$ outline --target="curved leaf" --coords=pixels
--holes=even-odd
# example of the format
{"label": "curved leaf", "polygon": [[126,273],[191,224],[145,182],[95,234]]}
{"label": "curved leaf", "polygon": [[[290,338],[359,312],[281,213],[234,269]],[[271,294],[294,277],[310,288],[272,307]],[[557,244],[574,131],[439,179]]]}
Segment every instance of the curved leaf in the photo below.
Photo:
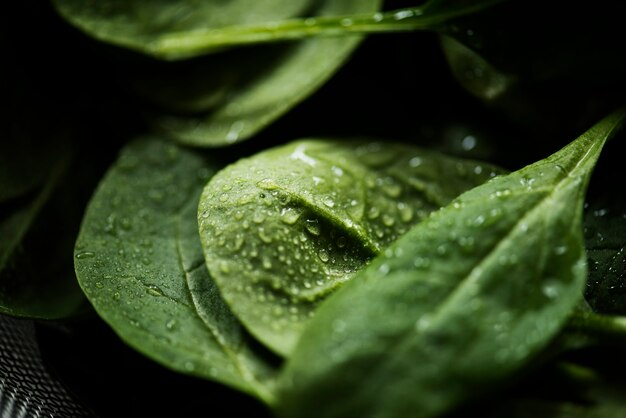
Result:
{"label": "curved leaf", "polygon": [[161,38],[164,34],[182,32],[204,30],[210,30],[218,37],[223,36],[222,31],[231,27],[261,22],[273,21],[300,15],[309,11],[315,2],[311,0],[282,0],[251,2],[244,0],[217,1],[213,0],[194,1],[190,0],[164,1],[136,0],[103,0],[93,3],[87,3],[81,0],[53,0],[54,5],[62,16],[75,26],[97,39],[143,52],[150,53],[150,45]]}
{"label": "curved leaf", "polygon": [[554,155],[506,176],[499,177],[462,195],[452,203],[413,228],[321,306],[303,334],[281,377],[279,408],[284,416],[327,418],[353,416],[378,418],[408,416],[419,418],[439,416],[466,400],[496,387],[535,358],[558,333],[581,298],[586,276],[586,268],[581,223],[584,194],[590,174],[605,141],[622,121],[624,113],[611,115]]}
{"label": "curved leaf", "polygon": [[[231,51],[216,65],[214,57],[208,57],[188,70],[184,63],[180,66],[190,77],[180,77],[180,73],[174,72],[176,89],[170,89],[166,98],[160,98],[160,102],[186,103],[191,94],[194,114],[179,115],[171,114],[153,117],[153,122],[181,142],[192,145],[213,147],[235,143],[248,138],[281,116],[320,87],[347,59],[359,42],[358,36],[334,39],[313,39],[285,45],[258,47],[253,50]],[[339,2],[325,1],[314,11],[318,15],[329,15],[341,13],[375,11],[380,4],[380,0],[352,0]],[[180,92],[191,92],[182,97]]]}
{"label": "curved leaf", "polygon": [[277,352],[286,355],[290,352],[304,325],[322,300],[410,227],[466,190],[484,182],[500,170],[488,165],[449,157],[408,145],[367,141],[351,142],[326,140],[302,140],[269,150],[238,162],[219,172],[206,186],[199,205],[200,232],[208,268],[233,311],[256,337]]}
{"label": "curved leaf", "polygon": [[[55,141],[57,147],[46,157],[53,166],[46,172],[47,178],[41,186],[21,197],[4,203],[0,208],[0,283],[0,312],[14,316],[49,319],[61,318],[75,313],[84,300],[83,295],[78,286],[71,266],[73,261],[65,252],[73,247],[72,222],[77,219],[71,211],[76,204],[75,199],[65,194],[69,188],[63,187],[68,175],[68,166],[71,159],[71,153],[68,141]],[[50,236],[56,236],[53,248],[50,247]]]}
{"label": "curved leaf", "polygon": [[[278,118],[317,89],[342,65],[359,42],[359,37],[352,36],[338,39],[313,39],[286,45],[278,45],[250,50],[238,50],[208,57],[199,61],[170,66],[156,73],[152,67],[137,76],[140,91],[174,113],[155,112],[151,119],[157,127],[184,143],[198,146],[215,147],[237,142],[248,138]],[[305,13],[317,16],[372,12],[378,10],[381,0],[322,1],[267,3],[251,6],[249,2],[241,1],[227,3],[206,1],[199,5],[189,2],[176,2],[180,15],[170,13],[173,5],[137,0],[133,2],[110,1],[102,2],[104,7],[93,7],[78,1],[57,0],[56,5],[69,20],[103,40],[113,41],[144,50],[151,39],[185,28],[193,29],[202,24],[202,15],[221,15],[220,7],[231,7],[238,11],[221,24],[216,16],[204,23],[204,28],[248,23],[258,20],[274,20]],[[160,17],[153,26],[144,26],[144,21]],[[263,13],[255,14],[260,8]]]}
{"label": "curved leaf", "polygon": [[128,344],[162,364],[177,371],[219,381],[268,401],[272,398],[271,391],[274,368],[262,350],[258,349],[224,303],[206,270],[197,230],[196,214],[199,195],[205,182],[215,171],[217,165],[206,158],[157,138],[145,138],[126,147],[97,190],[87,210],[76,246],[75,265],[80,285],[99,314]]}

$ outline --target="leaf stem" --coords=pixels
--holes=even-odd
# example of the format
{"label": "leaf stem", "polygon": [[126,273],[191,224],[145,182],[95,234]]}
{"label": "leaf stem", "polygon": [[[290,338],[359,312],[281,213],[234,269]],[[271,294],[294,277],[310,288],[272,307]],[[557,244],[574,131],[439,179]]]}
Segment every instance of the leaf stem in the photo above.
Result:
{"label": "leaf stem", "polygon": [[567,329],[571,331],[582,333],[602,342],[607,342],[613,344],[626,345],[626,316],[616,316],[604,315],[586,311],[576,311],[570,318]]}
{"label": "leaf stem", "polygon": [[204,29],[166,34],[147,45],[147,51],[157,57],[165,59],[183,59],[205,54],[228,47],[264,43],[295,40],[316,36],[324,36],[328,37],[361,34],[404,32],[433,29],[437,26],[451,19],[473,13],[499,3],[504,0],[494,0],[490,1],[472,2],[462,7],[452,8],[442,8],[430,7],[432,1],[421,7],[404,8],[392,11],[366,14],[311,17],[248,25],[213,29]]}

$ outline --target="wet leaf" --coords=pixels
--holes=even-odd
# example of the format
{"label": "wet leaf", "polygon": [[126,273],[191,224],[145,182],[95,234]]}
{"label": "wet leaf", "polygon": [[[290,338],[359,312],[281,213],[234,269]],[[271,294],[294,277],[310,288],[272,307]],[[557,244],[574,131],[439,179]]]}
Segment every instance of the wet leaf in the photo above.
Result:
{"label": "wet leaf", "polygon": [[[427,218],[398,240],[320,307],[299,340],[280,380],[279,410],[283,416],[337,418],[346,416],[373,417],[434,417],[449,411],[471,397],[482,395],[496,388],[538,356],[557,335],[581,298],[586,276],[582,229],[582,209],[585,190],[593,167],[605,141],[621,123],[625,113],[616,113],[600,122],[565,148],[545,159],[506,176],[498,177],[462,195],[451,204]],[[473,244],[471,248],[463,248],[469,239]]]}
{"label": "wet leaf", "polygon": [[501,171],[491,165],[453,158],[398,143],[368,141],[302,140],[269,150],[238,162],[219,172],[205,187],[199,206],[199,226],[208,268],[232,310],[258,339],[277,352],[286,355],[290,352],[302,329],[321,301],[414,224],[464,191],[484,182]]}
{"label": "wet leaf", "polygon": [[75,248],[75,265],[80,285],[98,313],[126,343],[164,365],[177,371],[219,381],[267,401],[272,398],[271,389],[274,370],[271,356],[256,346],[225,304],[207,271],[197,230],[196,212],[199,195],[206,181],[216,171],[218,164],[196,153],[180,148],[154,136],[133,142],[123,150],[117,162],[106,175],[89,204]]}
{"label": "wet leaf", "polygon": [[585,297],[594,311],[606,314],[619,315],[626,315],[626,205],[621,195],[616,194],[594,202],[587,209],[585,219],[585,236],[589,267],[589,275]]}

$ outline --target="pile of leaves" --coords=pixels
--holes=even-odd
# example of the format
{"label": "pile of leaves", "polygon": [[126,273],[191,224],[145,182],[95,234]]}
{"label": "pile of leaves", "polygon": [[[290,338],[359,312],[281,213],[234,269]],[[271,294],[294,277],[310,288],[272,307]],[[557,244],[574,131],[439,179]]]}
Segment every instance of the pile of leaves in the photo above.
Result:
{"label": "pile of leaves", "polygon": [[[10,109],[2,114],[0,149],[0,311],[7,315],[37,319],[40,347],[49,364],[77,397],[99,416],[188,413],[226,406],[231,411],[290,418],[489,416],[532,417],[616,417],[626,409],[623,354],[626,346],[626,204],[622,190],[624,171],[618,150],[623,134],[626,69],[617,4],[603,0],[591,10],[571,10],[566,2],[430,0],[424,3],[380,0],[173,1],[169,2],[52,0],[14,5],[11,15],[31,14],[33,20],[10,19],[2,26],[7,75],[0,85]],[[99,382],[115,377],[114,389]]]}

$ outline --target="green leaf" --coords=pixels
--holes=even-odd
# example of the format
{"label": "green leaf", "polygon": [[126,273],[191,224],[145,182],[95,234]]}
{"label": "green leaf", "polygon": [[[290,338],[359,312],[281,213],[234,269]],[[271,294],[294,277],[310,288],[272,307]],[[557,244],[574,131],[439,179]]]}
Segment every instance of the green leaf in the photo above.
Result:
{"label": "green leaf", "polygon": [[206,181],[219,165],[196,153],[176,146],[158,138],[151,137],[136,141],[124,148],[117,162],[106,175],[89,204],[76,245],[75,266],[80,285],[98,313],[126,343],[162,364],[177,371],[219,381],[269,402],[272,397],[271,391],[274,367],[265,352],[256,346],[223,302],[206,268],[197,229],[196,214],[199,196]]}
{"label": "green leaf", "polygon": [[[180,64],[181,71],[173,71],[173,88],[167,88],[165,97],[158,99],[162,103],[184,103],[174,110],[185,110],[186,114],[157,115],[152,120],[158,128],[164,130],[183,143],[198,146],[216,147],[235,143],[250,137],[281,116],[315,91],[339,69],[359,43],[359,37],[334,39],[313,39],[285,45],[275,45],[247,50],[230,51],[220,56],[212,56],[192,65]],[[380,4],[379,0],[352,0],[339,2],[325,1],[314,11],[320,15],[330,15],[344,12],[375,11]],[[150,84],[142,90],[161,92],[162,87],[150,88]]]}
{"label": "green leaf", "polygon": [[548,158],[506,176],[498,177],[462,195],[452,203],[415,226],[321,306],[303,334],[280,379],[279,410],[283,416],[329,418],[352,416],[380,418],[406,416],[418,418],[439,416],[468,399],[496,388],[539,355],[558,333],[581,298],[586,272],[581,222],[584,194],[590,174],[605,141],[622,122],[624,112],[606,118],[569,145]]}
{"label": "green leaf", "polygon": [[592,203],[587,209],[585,220],[585,233],[587,253],[590,270],[585,297],[594,311],[607,314],[626,315],[626,205],[621,195],[617,194]]}
{"label": "green leaf", "polygon": [[150,53],[150,45],[169,33],[190,32],[201,30],[210,30],[218,37],[223,37],[224,29],[256,23],[279,20],[307,13],[314,7],[314,0],[281,0],[269,2],[251,2],[244,0],[231,0],[227,2],[211,0],[198,1],[186,0],[169,1],[129,0],[105,0],[90,4],[80,0],[53,0],[53,4],[64,18],[83,31],[100,40],[144,52]]}
{"label": "green leaf", "polygon": [[[72,157],[68,141],[50,141],[58,147],[50,151],[46,158],[52,166],[47,172],[47,178],[41,186],[21,197],[4,203],[0,208],[0,296],[0,312],[14,316],[51,319],[61,318],[73,314],[85,299],[77,284],[71,267],[72,261],[66,251],[73,247],[72,227],[72,209],[77,203],[64,193],[70,188],[63,187],[68,175],[68,167]],[[54,241],[54,246],[50,246],[50,238],[51,234],[60,234]]]}
{"label": "green leaf", "polygon": [[490,165],[448,157],[407,145],[372,141],[302,140],[269,150],[238,162],[219,172],[206,186],[199,205],[200,233],[205,252],[207,266],[234,313],[259,340],[280,354],[288,356],[306,323],[322,300],[410,227],[463,192],[485,181],[501,171]]}

